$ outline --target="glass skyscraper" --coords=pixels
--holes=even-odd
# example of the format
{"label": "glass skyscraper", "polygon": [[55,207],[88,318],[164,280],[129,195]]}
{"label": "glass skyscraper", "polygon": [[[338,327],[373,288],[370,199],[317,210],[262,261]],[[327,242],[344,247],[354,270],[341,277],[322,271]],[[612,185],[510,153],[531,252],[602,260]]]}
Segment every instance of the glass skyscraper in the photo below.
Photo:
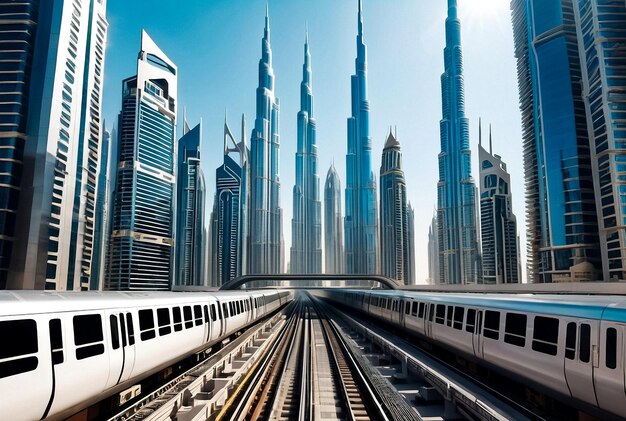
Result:
{"label": "glass skyscraper", "polygon": [[293,190],[292,242],[290,257],[290,273],[322,273],[321,224],[321,206],[317,168],[316,124],[313,115],[313,103],[311,69],[311,58],[309,48],[307,31],[304,47],[303,79],[300,88],[300,110],[297,117],[297,150],[295,158],[295,184]]}
{"label": "glass skyscraper", "polygon": [[100,165],[98,173],[98,187],[96,199],[96,212],[97,216],[94,227],[94,242],[93,249],[92,270],[90,276],[90,289],[97,290],[104,287],[103,282],[106,253],[109,237],[110,205],[109,201],[110,193],[110,182],[109,178],[110,170],[109,164],[111,153],[112,143],[115,140],[110,131],[103,131]]}
{"label": "glass skyscraper", "polygon": [[284,260],[282,221],[282,212],[280,202],[279,154],[280,150],[279,133],[279,101],[275,94],[270,39],[269,15],[266,8],[264,35],[262,41],[262,56],[259,62],[259,84],[256,91],[256,117],[251,139],[249,162],[250,166],[250,179],[248,240],[247,274],[270,274],[283,272]]}
{"label": "glass skyscraper", "polygon": [[528,252],[528,274],[530,282],[553,282],[596,279],[601,268],[601,259],[588,132],[582,88],[583,87],[573,0],[513,0],[511,4],[522,119],[526,197]]}
{"label": "glass skyscraper", "polygon": [[471,152],[469,144],[469,123],[465,115],[465,103],[461,40],[461,28],[457,13],[457,0],[448,0],[448,16],[446,20],[446,46],[444,50],[444,60],[445,70],[441,77],[442,93],[442,110],[443,116],[440,122],[441,151],[438,157],[439,163],[439,180],[437,186],[438,203],[437,210],[437,218],[439,257],[439,282],[443,284],[465,284],[478,282],[480,275],[480,265],[478,248],[475,185],[471,173]]}
{"label": "glass skyscraper", "polygon": [[345,192],[345,272],[355,274],[379,274],[376,182],[371,163],[372,141],[369,131],[369,103],[367,97],[367,49],[363,39],[362,0],[358,0],[358,29],[356,41],[357,55],[355,62],[355,73],[351,78],[351,116],[347,121],[346,187]]}
{"label": "glass skyscraper", "polygon": [[[0,279],[6,275],[6,259],[11,251],[7,284],[8,288],[74,290],[89,290],[92,267],[95,220],[100,217],[96,209],[97,183],[102,144],[102,91],[107,30],[106,0],[87,0],[82,2],[60,1],[28,1],[3,4],[1,10],[16,19],[2,33],[3,40],[16,42],[3,44],[0,48],[12,48],[12,52],[4,54],[2,79],[17,82],[2,86],[18,88],[18,93],[8,93],[7,102],[16,104],[2,117],[17,130],[6,138],[7,152],[4,163],[8,177],[2,188],[2,231]],[[19,199],[16,190],[19,182],[20,188]],[[36,23],[36,37],[32,30]],[[14,225],[14,231],[5,224]]]}
{"label": "glass skyscraper", "polygon": [[172,284],[179,285],[191,285],[202,286],[206,283],[203,253],[206,191],[204,176],[201,166],[202,121],[192,129],[188,126],[187,121],[183,118],[183,135],[178,142],[177,176],[176,180],[177,198],[175,243],[175,276]]}
{"label": "glass skyscraper", "polygon": [[137,75],[123,81],[116,190],[106,280],[106,288],[110,290],[168,290],[171,286],[174,241],[173,237],[174,221],[175,152],[174,148],[177,104],[177,67],[158,47],[146,32],[142,30],[141,47],[137,63]]}
{"label": "glass skyscraper", "polygon": [[341,202],[341,184],[339,175],[332,164],[328,171],[325,183],[324,192],[324,237],[325,269],[325,273],[329,274],[336,273],[343,273],[344,268],[343,229],[343,218]]}
{"label": "glass skyscraper", "polygon": [[429,274],[427,282],[430,284],[439,284],[439,252],[438,239],[437,218],[436,213],[432,219],[429,227],[428,240],[428,272]]}

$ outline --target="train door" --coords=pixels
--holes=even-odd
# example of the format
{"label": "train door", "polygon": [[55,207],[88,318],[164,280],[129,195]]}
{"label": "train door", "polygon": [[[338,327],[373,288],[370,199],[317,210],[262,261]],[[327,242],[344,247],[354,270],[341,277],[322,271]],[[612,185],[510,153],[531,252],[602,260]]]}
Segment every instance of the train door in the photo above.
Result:
{"label": "train door", "polygon": [[425,333],[427,337],[432,337],[432,325],[434,320],[435,304],[431,303],[427,303],[427,309],[426,314],[428,315],[424,318],[425,324]]}
{"label": "train door", "polygon": [[483,324],[483,310],[475,310],[475,318],[474,331],[472,337],[472,342],[475,355],[480,358],[484,358],[483,349],[483,338],[482,334]]}
{"label": "train door", "polygon": [[109,375],[105,389],[109,389],[119,383],[124,366],[124,347],[121,339],[122,337],[120,323],[124,324],[125,322],[123,313],[118,314],[109,314],[108,318],[105,322],[105,330],[108,330],[109,336],[109,368],[110,366]]}
{"label": "train door", "polygon": [[[566,324],[566,346],[564,363],[565,377],[572,396],[593,405],[597,405],[596,395],[594,387],[593,371],[598,362],[598,357],[597,353],[598,345],[598,340],[597,323],[592,323],[589,321],[572,322]],[[625,397],[622,393],[622,399]]]}
{"label": "train door", "polygon": [[124,363],[121,371],[119,383],[126,381],[131,377],[135,361],[135,333],[132,313],[128,312],[119,314],[119,320],[122,340],[122,344],[124,359]]}
{"label": "train door", "polygon": [[600,332],[600,343],[599,364],[594,370],[595,389],[599,407],[619,415],[626,418],[626,407],[624,403],[626,400],[626,325],[615,323],[602,322]]}

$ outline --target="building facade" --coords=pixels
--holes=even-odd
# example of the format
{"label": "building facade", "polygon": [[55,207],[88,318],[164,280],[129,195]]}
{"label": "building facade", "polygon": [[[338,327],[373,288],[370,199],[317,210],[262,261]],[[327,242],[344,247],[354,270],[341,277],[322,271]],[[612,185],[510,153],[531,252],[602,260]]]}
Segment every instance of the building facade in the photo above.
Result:
{"label": "building facade", "polygon": [[246,263],[246,252],[245,241],[246,235],[248,188],[249,188],[248,177],[249,168],[248,161],[248,150],[245,143],[245,119],[242,115],[241,141],[237,143],[226,121],[224,123],[224,163],[216,171],[216,189],[210,227],[211,246],[210,261],[212,286],[219,286],[245,273]]}
{"label": "building facade", "polygon": [[106,279],[106,290],[169,290],[172,284],[173,266],[175,195],[175,135],[177,104],[177,67],[152,40],[146,32],[142,30],[141,47],[137,63],[137,75],[123,81],[116,188]]}
{"label": "building facade", "polygon": [[602,260],[602,280],[626,280],[626,60],[626,5],[621,2],[604,0],[575,0],[574,7],[582,74],[582,95],[586,111],[596,209],[598,216],[599,237]]}
{"label": "building facade", "polygon": [[442,91],[442,108],[443,116],[440,122],[441,151],[438,157],[439,163],[439,180],[437,186],[438,203],[437,207],[439,258],[439,282],[443,284],[466,284],[478,282],[480,277],[475,190],[475,184],[471,174],[471,150],[469,144],[469,123],[465,115],[465,103],[461,40],[461,29],[457,11],[457,0],[448,0],[448,15],[446,21],[446,46],[444,50],[444,58],[445,70],[441,77]]}
{"label": "building facade", "polygon": [[526,201],[528,278],[530,282],[556,282],[597,279],[601,270],[601,258],[588,129],[582,90],[583,86],[573,0],[513,0],[511,4],[522,120]]}
{"label": "building facade", "polygon": [[202,121],[191,130],[185,120],[183,124],[183,136],[178,140],[177,157],[177,176],[176,181],[177,199],[175,247],[175,276],[172,284],[179,285],[190,285],[201,286],[205,285],[204,261],[203,256],[204,228],[206,193],[205,181],[201,166]]}
{"label": "building facade", "polygon": [[324,190],[324,235],[325,273],[330,274],[334,273],[339,274],[344,273],[343,225],[343,218],[341,202],[341,184],[339,175],[332,164],[327,174]]}
{"label": "building facade", "polygon": [[438,238],[437,217],[436,212],[432,219],[429,227],[428,240],[428,272],[429,274],[427,282],[434,285],[439,284],[439,251]]}
{"label": "building facade", "polygon": [[107,246],[109,238],[108,229],[110,218],[110,208],[109,197],[110,193],[109,166],[112,145],[114,138],[111,131],[104,130],[103,134],[100,161],[100,165],[97,182],[98,187],[95,206],[98,217],[95,219],[94,230],[94,243],[93,250],[92,269],[90,277],[90,290],[101,290],[104,286],[104,271]]}
{"label": "building facade", "polygon": [[410,235],[407,208],[406,184],[402,167],[402,156],[399,142],[390,129],[383,151],[380,172],[380,252],[381,274],[407,285],[413,284],[414,280],[411,276]]}
{"label": "building facade", "polygon": [[318,162],[318,154],[316,140],[316,124],[313,114],[313,103],[311,69],[311,58],[309,48],[307,31],[304,49],[303,79],[300,86],[300,110],[297,117],[297,150],[295,158],[295,184],[293,190],[292,242],[290,256],[290,272],[295,274],[302,273],[322,273],[321,214],[321,204],[319,187]]}
{"label": "building facade", "polygon": [[415,216],[414,209],[411,204],[411,202],[408,202],[407,207],[407,217],[408,239],[407,273],[410,284],[415,285],[417,284],[416,272],[415,251],[415,225],[414,220]]}
{"label": "building facade", "polygon": [[376,183],[371,163],[372,141],[369,131],[369,103],[367,97],[367,49],[363,39],[362,0],[358,0],[358,29],[356,41],[357,55],[355,62],[355,73],[351,78],[351,116],[347,121],[347,148],[346,163],[345,214],[344,230],[345,234],[345,272],[355,274],[375,274],[379,272]]}
{"label": "building facade", "polygon": [[[19,91],[9,102],[17,105],[5,116],[16,131],[4,132],[11,158],[9,171],[11,175],[4,191],[8,200],[3,212],[2,243],[0,277],[5,278],[8,289],[23,289],[89,290],[92,270],[95,220],[99,217],[96,210],[97,183],[102,144],[102,91],[107,29],[106,0],[81,1],[28,1],[0,5],[16,21],[9,20],[6,35],[17,42],[19,48],[3,54],[8,59],[2,65],[9,78],[14,78]],[[7,275],[6,259],[10,255],[10,267]],[[19,182],[19,193],[15,191]]]}
{"label": "building facade", "polygon": [[284,265],[284,250],[282,224],[282,212],[280,202],[279,154],[280,150],[279,131],[279,101],[274,92],[274,73],[272,65],[272,52],[270,42],[269,16],[266,9],[264,36],[262,40],[262,56],[259,62],[259,83],[256,93],[256,118],[251,137],[250,156],[250,179],[248,239],[247,274],[263,274],[282,273]]}
{"label": "building facade", "polygon": [[492,154],[492,139],[490,127],[489,140],[489,152],[482,145],[482,136],[479,134],[479,168],[480,202],[482,257],[482,267],[483,271],[482,282],[486,284],[498,284],[521,283],[521,275],[516,218],[512,211],[512,200],[510,176],[504,163],[499,155]]}

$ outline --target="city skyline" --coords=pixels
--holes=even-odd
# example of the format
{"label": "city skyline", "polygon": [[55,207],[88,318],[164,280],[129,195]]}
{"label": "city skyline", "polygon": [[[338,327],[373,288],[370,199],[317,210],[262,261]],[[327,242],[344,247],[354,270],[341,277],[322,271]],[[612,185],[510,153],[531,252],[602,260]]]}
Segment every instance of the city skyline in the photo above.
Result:
{"label": "city skyline", "polygon": [[[416,211],[416,252],[417,282],[424,282],[426,275],[426,242],[430,217],[435,201],[436,155],[438,151],[439,87],[427,88],[428,80],[437,85],[442,66],[444,2],[417,6],[399,2],[390,8],[365,0],[366,34],[368,45],[368,86],[372,112],[371,117],[373,150],[372,167],[377,169],[389,121],[396,124],[399,135],[406,140],[403,145],[405,159],[418,164],[405,167],[406,176],[410,183],[407,193]],[[322,49],[312,65],[316,83],[316,112],[320,168],[328,168],[333,159],[340,177],[345,179],[345,118],[349,111],[349,77],[354,71],[354,39],[357,25],[342,29],[340,23],[344,19],[354,22],[357,1],[333,4],[332,9],[337,15],[323,19],[323,11],[315,12],[299,3],[289,6],[270,3],[270,14],[272,21],[272,44],[277,94],[281,99],[280,135],[281,139],[280,174],[283,193],[281,198],[286,256],[291,245],[291,196],[288,192],[293,184],[293,157],[295,153],[296,127],[294,116],[299,108],[299,85],[301,77],[302,37],[289,44],[284,35],[302,34],[302,29],[307,19],[311,42]],[[180,67],[180,105],[186,105],[191,120],[202,118],[205,123],[204,149],[207,159],[203,164],[208,186],[207,197],[213,197],[214,172],[219,163],[215,158],[220,150],[224,108],[252,113],[254,101],[249,91],[257,84],[256,64],[258,60],[258,34],[265,10],[265,2],[243,8],[237,2],[231,7],[218,3],[201,7],[217,17],[235,10],[241,13],[237,21],[229,21],[239,27],[250,25],[241,35],[246,40],[230,41],[229,36],[233,29],[221,28],[225,38],[219,38],[223,48],[232,49],[235,45],[240,53],[219,54],[222,65],[217,64],[218,56],[213,54],[210,68],[202,69],[206,76],[198,76],[198,64],[184,66],[184,60],[202,61],[202,48],[195,43],[185,50],[166,48]],[[509,13],[507,7],[499,7],[500,17],[470,9],[467,2],[459,1],[464,27],[464,46],[468,103],[472,110],[467,112],[471,121],[480,114],[489,118],[496,130],[500,127],[512,127],[511,139],[518,139],[519,116]],[[493,38],[494,28],[496,33],[508,34],[510,44],[498,43],[503,54],[510,57],[508,78],[490,76],[498,86],[509,85],[504,91],[511,98],[498,101],[498,107],[476,100],[476,90],[494,89],[492,82],[475,83],[477,69],[492,59],[480,45]],[[415,47],[393,48],[394,63],[417,62],[415,84],[407,85],[410,93],[419,90],[425,101],[433,104],[424,110],[416,103],[407,110],[418,117],[413,121],[400,107],[406,108],[408,98],[396,87],[401,83],[405,85],[410,79],[399,76],[394,68],[385,69],[386,75],[380,71],[387,66],[381,45],[390,41],[389,35],[416,40],[425,59],[419,59]],[[122,15],[117,2],[109,2],[108,14],[113,22],[107,59],[118,69],[129,57],[120,57],[117,49],[122,47],[115,31]],[[161,28],[157,24],[164,16],[150,10],[135,26],[155,27],[151,34],[163,48],[183,42],[170,32],[157,36]],[[500,152],[509,163],[516,191],[523,191],[522,165],[516,165],[513,153],[506,146]],[[215,90],[214,80],[225,86],[230,96],[221,98],[212,94],[199,104],[198,94],[190,95],[189,88],[202,93],[203,85]],[[107,92],[112,85],[119,85],[114,76],[107,76],[105,87],[105,106],[110,107],[111,97]],[[395,32],[386,35],[384,29],[389,24],[391,18],[399,25]],[[477,127],[470,123],[471,145],[477,144]],[[399,95],[398,105],[391,108],[385,96]],[[428,22],[422,31],[413,30],[412,26],[420,22]],[[516,214],[523,214],[522,200],[515,202]],[[499,108],[508,108],[511,115],[498,117]],[[220,67],[236,68],[235,72],[216,73]],[[517,142],[511,141],[509,148],[521,150]],[[202,111],[208,107],[218,109],[216,113]],[[250,83],[238,83],[239,75]],[[322,2],[321,7],[328,10],[331,5]],[[196,10],[200,7],[192,3],[189,10]],[[288,17],[296,12],[302,19]],[[488,24],[496,23],[495,27],[486,31]],[[132,31],[128,29],[128,37],[137,37]],[[329,45],[329,35],[337,47]],[[329,90],[337,90],[337,94],[329,94]],[[329,107],[329,100],[338,104]],[[479,66],[469,64],[481,61]],[[501,69],[501,56],[497,61]]]}

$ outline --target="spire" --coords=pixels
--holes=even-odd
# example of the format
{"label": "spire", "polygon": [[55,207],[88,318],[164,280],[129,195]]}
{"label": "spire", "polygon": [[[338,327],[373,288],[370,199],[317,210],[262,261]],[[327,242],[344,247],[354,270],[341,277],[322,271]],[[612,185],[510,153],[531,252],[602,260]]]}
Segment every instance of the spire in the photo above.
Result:
{"label": "spire", "polygon": [[270,31],[269,12],[269,0],[266,0],[266,5],[265,24],[264,36],[269,42],[270,36]]}
{"label": "spire", "polygon": [[362,8],[362,0],[358,0],[358,35],[361,36],[363,35],[363,27]]}
{"label": "spire", "polygon": [[482,126],[481,117],[479,117],[479,146],[482,146]]}
{"label": "spire", "polygon": [[448,0],[448,17],[452,19],[456,19],[457,17],[457,0]]}
{"label": "spire", "polygon": [[492,149],[492,136],[491,123],[489,126],[489,149],[490,154],[493,154]]}

